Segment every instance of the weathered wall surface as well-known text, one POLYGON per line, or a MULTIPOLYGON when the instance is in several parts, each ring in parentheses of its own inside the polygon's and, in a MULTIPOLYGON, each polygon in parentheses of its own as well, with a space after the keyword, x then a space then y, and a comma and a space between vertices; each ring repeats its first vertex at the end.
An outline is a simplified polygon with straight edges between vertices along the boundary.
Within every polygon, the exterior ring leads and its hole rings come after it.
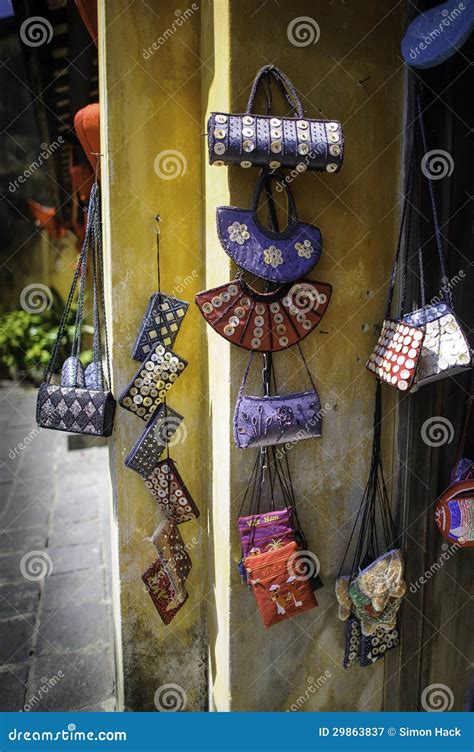
MULTIPOLYGON (((154 504, 137 475, 123 468, 122 460, 143 425, 139 419, 119 409, 114 447, 120 550, 121 599, 126 708, 152 710, 154 690, 168 681, 182 685, 188 696, 187 710, 206 709, 206 672, 208 644, 213 710, 285 710, 303 696, 302 710, 379 710, 384 666, 346 672, 340 667, 344 627, 337 619, 333 587, 357 505, 367 478, 375 382, 363 367, 374 340, 374 324, 381 319, 397 227, 402 90, 402 66, 398 56, 403 10, 387 0, 361 6, 302 1, 278 4, 249 1, 208 0, 148 57, 143 53, 179 16, 177 2, 160 3, 152 10, 144 4, 104 0, 102 66, 104 145, 106 172, 106 234, 110 257, 115 391, 120 391, 134 371, 129 350, 150 292, 155 288, 153 213, 162 215, 163 289, 171 292, 178 280, 196 274, 181 295, 191 301, 196 291, 229 280, 232 270, 216 236, 214 216, 216 204, 248 205, 257 171, 207 167, 203 135, 208 112, 214 109, 244 110, 252 77, 260 66, 272 61, 284 70, 303 95, 307 115, 341 119, 345 129, 346 159, 339 175, 306 173, 291 183, 300 217, 322 228, 323 256, 312 277, 333 284, 333 296, 322 323, 303 345, 323 404, 331 405, 323 423, 323 438, 302 443, 291 451, 290 460, 301 516, 310 547, 320 559, 325 588, 317 593, 319 608, 265 632, 250 593, 240 582, 236 565, 240 554, 236 529, 237 511, 255 454, 234 449, 230 421, 247 356, 206 328, 192 304, 175 347, 191 363, 172 391, 170 404, 186 416, 189 437, 173 451, 202 510, 200 522, 183 526, 184 539, 199 538, 189 585, 190 600, 169 628, 163 627, 140 583, 140 574, 154 557, 142 538, 154 528, 154 504), (186 171, 172 180, 162 180, 154 170, 155 156, 171 148, 185 157, 186 171), (301 16, 313 18, 320 30, 318 42, 298 47, 288 37, 289 23, 301 16), (205 550, 209 530, 209 567, 205 550)), ((274 357, 281 390, 306 388, 307 380, 296 352, 289 351, 274 357)), ((250 379, 249 390, 259 386, 250 379)), ((385 449, 390 456, 389 434, 385 449)))

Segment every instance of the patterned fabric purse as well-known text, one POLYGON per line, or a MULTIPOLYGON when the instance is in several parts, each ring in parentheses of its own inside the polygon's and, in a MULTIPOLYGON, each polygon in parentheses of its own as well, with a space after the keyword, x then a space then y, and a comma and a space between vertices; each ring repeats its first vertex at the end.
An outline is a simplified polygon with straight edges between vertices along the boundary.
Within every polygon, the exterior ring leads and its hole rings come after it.
POLYGON ((284 285, 274 291, 265 293, 256 291, 240 276, 225 285, 198 293, 195 297, 195 301, 207 323, 221 336, 233 343, 246 349, 259 352, 280 351, 299 343, 318 325, 327 308, 332 290, 329 284, 306 280, 302 280, 291 285, 284 285))
POLYGON ((146 591, 148 592, 164 624, 167 625, 171 622, 188 598, 188 594, 184 588, 176 588, 171 579, 166 569, 166 565, 158 558, 142 576, 146 591))
POLYGON ((264 626, 268 627, 312 609, 318 606, 315 597, 306 577, 301 577, 297 574, 299 553, 295 542, 291 542, 277 550, 245 558, 245 565, 248 576, 248 580, 256 600, 264 626))
POLYGON ((199 518, 199 511, 174 462, 172 458, 168 457, 158 463, 154 469, 144 478, 145 484, 152 495, 156 498, 158 505, 168 518, 172 519, 178 524, 199 518))
POLYGON ((168 391, 187 365, 187 361, 162 345, 157 345, 141 365, 130 382, 120 395, 118 401, 122 407, 134 413, 147 422, 158 407, 166 399, 168 391))
MULTIPOLYGON (((295 204, 289 187, 282 175, 278 173, 263 173, 258 180, 254 195, 253 203, 250 209, 225 206, 217 207, 217 229, 221 244, 227 254, 242 268, 258 277, 277 283, 291 283, 306 276, 317 263, 321 254, 321 233, 318 228, 298 220, 295 204), (267 189, 273 178, 278 180, 278 186, 286 192, 288 203, 288 224, 285 230, 281 232, 269 229, 262 225, 257 215, 257 209, 263 189, 267 189)), ((270 223, 273 228, 277 223, 273 202, 269 201, 270 223)))
POLYGON ((333 120, 306 119, 302 104, 294 87, 285 74, 273 65, 266 65, 259 70, 253 83, 245 113, 239 114, 212 112, 207 124, 209 163, 217 166, 226 165, 239 165, 245 168, 253 166, 275 168, 284 167, 299 171, 312 170, 335 172, 339 170, 343 161, 344 143, 341 123, 333 120), (273 80, 293 113, 295 117, 283 117, 271 115, 271 92, 270 85, 273 80), (260 81, 268 83, 267 115, 257 115, 253 113, 254 101, 260 81))
POLYGON ((144 478, 148 477, 158 463, 165 449, 176 440, 176 434, 184 418, 165 404, 161 404, 137 440, 131 451, 125 460, 125 466, 137 472, 144 478))
POLYGON ((287 508, 280 510, 274 510, 264 513, 246 516, 239 516, 238 521, 238 526, 242 548, 243 556, 247 557, 280 548, 287 543, 295 540, 295 533, 290 521, 291 511, 287 508))
POLYGON ((132 358, 143 362, 158 343, 168 348, 172 348, 183 319, 189 306, 187 302, 160 292, 156 292, 151 297, 132 351, 132 358))
POLYGON ((261 397, 244 395, 244 390, 253 356, 251 353, 240 387, 234 414, 234 441, 237 448, 258 447, 290 443, 305 439, 321 437, 322 426, 321 405, 311 374, 300 347, 300 352, 313 389, 304 392, 279 396, 266 395, 261 397))
POLYGON ((107 386, 111 381, 111 375, 104 302, 99 189, 96 182, 91 190, 85 238, 63 314, 58 328, 58 332, 50 360, 37 396, 36 417, 38 426, 68 432, 106 437, 112 434, 115 409, 115 401, 107 386), (101 380, 85 379, 84 370, 79 359, 86 279, 89 250, 92 258, 94 291, 93 314, 94 331, 93 342, 94 371, 101 374, 101 380), (64 364, 61 376, 62 384, 56 385, 51 383, 70 310, 79 278, 81 279, 78 296, 75 329, 71 356, 64 364), (105 337, 105 354, 107 366, 107 384, 104 379, 102 367, 101 323, 104 327, 105 337))

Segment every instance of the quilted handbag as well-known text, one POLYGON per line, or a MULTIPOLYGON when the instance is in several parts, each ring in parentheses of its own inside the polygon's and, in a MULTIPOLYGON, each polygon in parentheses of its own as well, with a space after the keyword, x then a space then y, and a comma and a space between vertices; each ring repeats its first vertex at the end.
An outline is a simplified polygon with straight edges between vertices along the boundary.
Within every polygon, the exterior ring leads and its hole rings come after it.
POLYGON ((85 238, 57 335, 52 354, 37 395, 36 418, 38 426, 67 432, 107 437, 112 434, 116 403, 108 387, 111 376, 103 288, 102 251, 100 225, 100 201, 98 184, 95 182, 91 192, 85 238), (93 355, 96 372, 102 374, 101 383, 87 381, 79 357, 83 316, 86 276, 89 254, 92 259, 94 288, 93 307, 94 334, 93 339, 93 355), (53 384, 52 380, 72 303, 80 277, 75 327, 71 356, 64 363, 61 375, 62 384, 53 384), (107 366, 107 381, 105 381, 102 371, 102 356, 104 349, 107 366), (101 328, 103 323, 105 334, 105 345, 102 349, 101 328))
POLYGON ((237 265, 258 277, 281 284, 294 282, 309 273, 319 260, 321 253, 321 233, 318 227, 298 221, 295 204, 289 187, 281 175, 264 172, 260 177, 256 187, 253 202, 250 209, 227 206, 217 207, 217 230, 222 247, 237 265), (288 223, 286 229, 280 232, 265 227, 260 221, 257 215, 258 202, 264 189, 273 177, 279 180, 278 184, 286 192, 288 203, 288 223))
POLYGON ((158 505, 167 517, 174 520, 178 524, 199 518, 199 511, 172 458, 168 457, 159 462, 149 474, 144 478, 145 484, 151 493, 156 499, 158 505))
POLYGON ((248 581, 256 600, 263 623, 266 628, 285 620, 296 616, 317 606, 316 600, 307 578, 298 576, 295 572, 297 567, 296 560, 298 553, 296 542, 290 542, 280 549, 245 558, 245 566, 248 576, 248 581))
POLYGON ((125 465, 139 474, 143 477, 147 477, 156 466, 166 448, 175 443, 177 433, 183 420, 182 416, 167 405, 161 404, 148 423, 125 460, 125 465))
POLYGON ((140 366, 132 379, 119 396, 118 401, 121 407, 134 413, 147 422, 161 403, 165 401, 168 391, 187 365, 187 361, 162 345, 157 345, 140 366))
POLYGON ((344 143, 341 123, 334 120, 312 119, 305 117, 303 106, 294 87, 285 74, 273 65, 266 65, 259 70, 253 83, 245 113, 237 114, 218 112, 212 112, 207 125, 209 159, 211 165, 239 165, 245 168, 253 166, 276 168, 294 168, 299 171, 312 170, 335 172, 340 169, 344 154, 344 143), (253 109, 257 88, 263 80, 270 86, 273 80, 293 113, 294 117, 282 117, 270 114, 271 104, 268 100, 266 115, 254 114, 253 109))
POLYGON ((232 343, 247 349, 262 352, 283 350, 300 342, 318 325, 328 305, 332 290, 330 284, 306 280, 284 285, 271 292, 259 292, 252 288, 243 278, 239 277, 224 285, 199 293, 195 297, 195 301, 207 323, 220 335, 232 343))
POLYGON ((161 292, 157 292, 150 297, 149 303, 132 350, 132 357, 137 360, 144 361, 156 345, 160 344, 168 348, 172 348, 183 319, 189 306, 187 302, 161 292))
POLYGON ((310 371, 303 356, 303 361, 313 388, 305 392, 282 395, 247 396, 243 394, 253 356, 252 352, 249 359, 239 391, 234 414, 234 441, 237 448, 258 447, 290 443, 305 439, 321 437, 322 424, 321 405, 310 371))
POLYGON ((132 357, 137 360, 144 361, 159 343, 166 348, 172 348, 182 322, 189 306, 187 302, 161 292, 160 257, 160 217, 156 216, 156 246, 158 291, 151 296, 132 350, 132 357))
POLYGON ((146 591, 148 592, 164 624, 167 625, 171 622, 188 598, 188 594, 184 588, 176 588, 166 570, 165 564, 158 558, 142 576, 146 591))

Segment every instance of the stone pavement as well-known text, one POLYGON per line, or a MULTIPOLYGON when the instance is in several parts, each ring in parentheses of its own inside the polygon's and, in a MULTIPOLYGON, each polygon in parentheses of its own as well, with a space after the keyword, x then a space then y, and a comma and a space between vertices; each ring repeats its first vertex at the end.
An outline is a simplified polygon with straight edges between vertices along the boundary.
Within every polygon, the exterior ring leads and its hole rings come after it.
POLYGON ((111 597, 111 559, 109 507, 110 481, 106 446, 67 450, 72 438, 64 433, 37 429, 35 421, 35 389, 4 387, 0 389, 0 711, 74 711, 111 711, 116 709, 114 643, 111 597))

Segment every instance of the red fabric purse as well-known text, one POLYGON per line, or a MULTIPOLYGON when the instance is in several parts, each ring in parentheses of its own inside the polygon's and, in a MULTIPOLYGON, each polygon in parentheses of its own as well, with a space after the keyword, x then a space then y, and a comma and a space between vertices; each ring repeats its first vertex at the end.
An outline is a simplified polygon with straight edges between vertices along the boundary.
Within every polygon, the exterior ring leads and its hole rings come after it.
POLYGON ((306 575, 296 575, 299 567, 297 560, 298 551, 296 542, 290 542, 282 548, 255 556, 246 557, 245 562, 249 583, 255 596, 263 623, 266 628, 316 607, 317 602, 306 575))

